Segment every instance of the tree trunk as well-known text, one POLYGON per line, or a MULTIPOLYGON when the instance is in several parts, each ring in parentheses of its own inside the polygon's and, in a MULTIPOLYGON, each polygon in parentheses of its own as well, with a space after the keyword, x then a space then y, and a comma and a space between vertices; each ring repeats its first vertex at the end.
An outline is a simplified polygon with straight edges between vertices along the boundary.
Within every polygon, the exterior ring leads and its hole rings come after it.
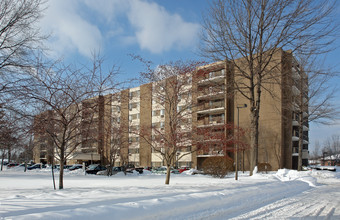
POLYGON ((303 141, 303 111, 300 112, 299 123, 299 138, 298 155, 298 171, 302 171, 302 157, 303 141))
POLYGON ((11 161, 11 148, 12 147, 8 146, 8 163, 12 162, 11 161))
POLYGON ((303 73, 299 75, 301 75, 300 84, 300 97, 299 95, 300 101, 300 106, 299 125, 299 138, 298 155, 298 171, 301 171, 302 169, 302 158, 303 140, 303 123, 304 119, 303 117, 304 107, 303 98, 304 94, 303 89, 304 78, 303 73))
POLYGON ((259 136, 258 126, 258 110, 256 109, 251 111, 251 119, 250 138, 251 150, 250 173, 250 177, 251 175, 252 177, 254 168, 257 166, 258 162, 258 134, 259 136))
POLYGON ((5 156, 4 152, 2 153, 1 164, 1 171, 3 171, 4 158, 5 156))
POLYGON ((170 179, 171 166, 169 164, 167 167, 166 179, 165 184, 169 185, 170 179))
POLYGON ((53 159, 52 159, 51 163, 52 161, 51 167, 52 177, 54 190, 56 190, 55 180, 54 173, 54 161, 53 159))
POLYGON ((64 165, 64 161, 62 158, 60 161, 60 168, 59 183, 59 189, 63 189, 63 179, 64 165))
POLYGON ((61 147, 60 154, 60 168, 59 183, 59 189, 63 189, 63 180, 64 164, 65 160, 64 153, 65 155, 64 148, 65 147, 61 147))

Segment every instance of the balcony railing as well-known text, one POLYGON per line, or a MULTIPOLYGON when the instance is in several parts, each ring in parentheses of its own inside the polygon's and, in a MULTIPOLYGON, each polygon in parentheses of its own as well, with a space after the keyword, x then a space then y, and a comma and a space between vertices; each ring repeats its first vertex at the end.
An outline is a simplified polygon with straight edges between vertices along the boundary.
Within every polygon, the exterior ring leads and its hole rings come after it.
POLYGON ((225 72, 223 68, 222 70, 213 72, 208 73, 210 74, 204 74, 206 75, 202 76, 198 82, 198 84, 209 84, 211 82, 217 82, 225 79, 225 72))
POLYGON ((221 108, 225 106, 225 105, 224 101, 220 101, 218 102, 209 102, 202 104, 198 106, 198 111, 201 111, 210 109, 221 108))
POLYGON ((208 118, 203 120, 198 120, 197 122, 197 126, 200 127, 208 126, 219 125, 224 124, 224 120, 223 118, 219 118, 214 120, 210 120, 210 122, 208 118))

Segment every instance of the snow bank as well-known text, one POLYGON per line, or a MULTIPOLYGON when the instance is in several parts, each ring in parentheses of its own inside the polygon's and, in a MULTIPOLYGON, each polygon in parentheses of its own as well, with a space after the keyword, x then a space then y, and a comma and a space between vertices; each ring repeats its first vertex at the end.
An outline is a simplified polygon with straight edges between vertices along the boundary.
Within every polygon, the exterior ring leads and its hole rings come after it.
POLYGON ((317 183, 317 179, 311 175, 312 173, 312 171, 300 171, 285 169, 279 169, 275 175, 274 173, 274 176, 283 182, 288 181, 299 180, 307 183, 312 187, 314 187, 318 185, 317 183))

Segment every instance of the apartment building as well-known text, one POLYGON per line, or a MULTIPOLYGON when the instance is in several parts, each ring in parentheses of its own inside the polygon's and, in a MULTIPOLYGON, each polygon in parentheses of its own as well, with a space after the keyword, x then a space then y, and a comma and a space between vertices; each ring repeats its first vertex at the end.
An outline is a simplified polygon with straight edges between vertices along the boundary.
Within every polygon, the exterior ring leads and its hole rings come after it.
MULTIPOLYGON (((166 78, 161 81, 146 84, 117 93, 95 98, 99 104, 92 114, 84 114, 84 118, 93 117, 97 120, 91 120, 91 133, 93 138, 89 138, 88 133, 83 130, 82 134, 85 138, 82 145, 77 148, 69 159, 69 163, 79 163, 83 162, 92 163, 100 161, 105 164, 114 157, 116 166, 129 163, 138 166, 149 166, 158 167, 166 164, 161 154, 165 149, 167 138, 171 132, 174 117, 171 112, 177 113, 178 120, 175 120, 180 146, 176 155, 178 162, 173 166, 186 166, 200 168, 206 158, 223 156, 227 154, 236 160, 234 152, 235 146, 231 143, 223 143, 223 137, 227 136, 228 131, 226 125, 237 124, 245 131, 249 130, 250 120, 250 110, 245 107, 249 102, 242 93, 232 88, 236 81, 240 82, 244 80, 230 62, 222 61, 200 67, 192 73, 166 78), (171 96, 174 102, 170 104, 167 96, 171 96), (176 84, 178 87, 170 87, 176 84)), ((303 164, 308 165, 308 97, 307 78, 294 58, 291 52, 278 50, 273 61, 272 78, 265 83, 263 88, 259 121, 259 163, 270 164, 272 171, 282 167, 297 169, 297 163, 299 142, 303 141, 303 164)), ((36 144, 44 142, 45 145, 37 144, 35 156, 35 162, 46 161, 46 154, 43 148, 48 142, 40 135, 35 135, 36 144)), ((242 169, 249 169, 250 150, 246 147, 239 148, 238 160, 242 169)), ((248 131, 242 139, 244 143, 249 143, 248 131)), ((241 66, 243 57, 235 61, 241 66)), ((90 120, 81 120, 83 124, 90 120)))

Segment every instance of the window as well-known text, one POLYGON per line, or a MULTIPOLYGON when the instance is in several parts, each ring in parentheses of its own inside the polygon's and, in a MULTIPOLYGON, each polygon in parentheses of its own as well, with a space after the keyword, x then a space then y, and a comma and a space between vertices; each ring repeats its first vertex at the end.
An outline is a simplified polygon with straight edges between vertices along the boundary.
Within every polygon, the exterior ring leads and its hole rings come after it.
POLYGON ((191 146, 184 146, 186 147, 181 147, 180 150, 180 152, 190 152, 191 150, 191 146))
POLYGON ((160 115, 163 116, 165 115, 165 109, 161 109, 160 111, 160 115))
POLYGON ((139 148, 129 148, 128 152, 130 153, 128 154, 138 154, 139 152, 139 148))
POLYGON ((112 97, 112 101, 115 102, 120 102, 120 94, 116 93, 118 94, 113 94, 112 97))
POLYGON ((134 99, 132 98, 139 97, 140 96, 140 92, 138 89, 137 91, 133 91, 129 92, 129 99, 134 99))
POLYGON ((129 103, 129 110, 132 111, 130 110, 134 109, 138 107, 138 103, 129 103))
POLYGON ((139 126, 137 125, 133 126, 130 126, 129 129, 129 133, 135 132, 133 133, 135 133, 139 131, 139 126))
POLYGON ((152 116, 159 116, 160 114, 160 110, 156 110, 152 111, 152 116))
POLYGON ((193 77, 189 76, 187 82, 189 84, 193 83, 192 82, 192 78, 193 77))
POLYGON ((130 114, 129 117, 129 121, 136 120, 134 119, 139 119, 140 118, 140 114, 138 113, 136 114, 130 114))
POLYGON ((138 143, 139 141, 139 137, 129 137, 129 141, 130 145, 132 143, 138 143))
POLYGON ((221 75, 225 75, 225 69, 222 69, 221 71, 221 75))

